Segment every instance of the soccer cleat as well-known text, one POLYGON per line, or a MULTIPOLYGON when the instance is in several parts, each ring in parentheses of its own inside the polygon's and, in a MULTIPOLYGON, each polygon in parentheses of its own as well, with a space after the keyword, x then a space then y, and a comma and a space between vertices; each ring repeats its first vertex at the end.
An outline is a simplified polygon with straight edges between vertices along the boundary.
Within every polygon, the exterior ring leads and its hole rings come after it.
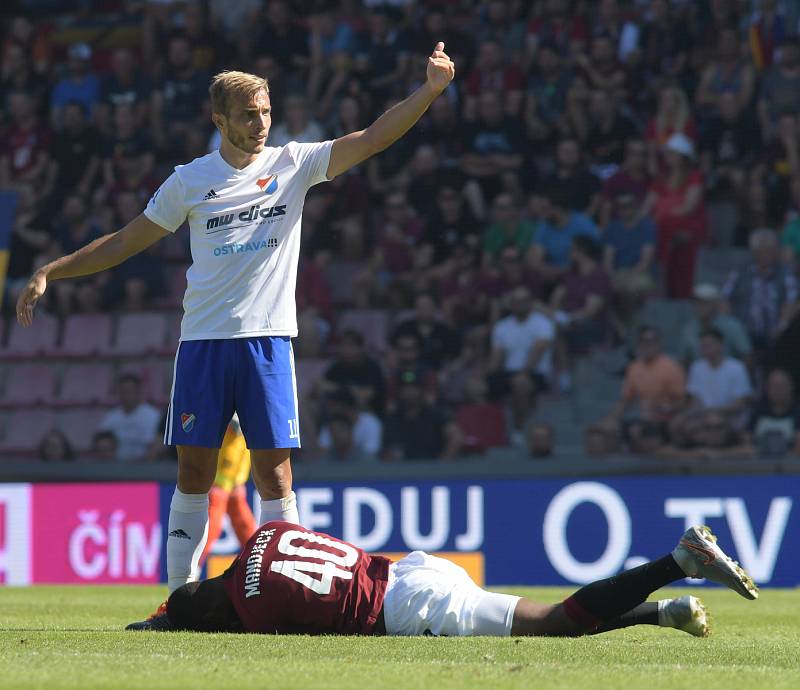
POLYGON ((126 626, 125 630, 146 631, 166 631, 174 629, 167 615, 167 603, 165 600, 152 615, 143 621, 132 623, 126 626))
POLYGON ((757 585, 741 566, 724 553, 717 543, 717 539, 707 526, 689 528, 671 554, 688 578, 705 578, 726 586, 748 599, 753 600, 757 599, 759 594, 757 585))
POLYGON ((659 624, 663 627, 669 627, 677 629, 698 637, 707 637, 710 633, 710 620, 707 610, 701 600, 691 595, 686 595, 679 598, 660 601, 658 610, 659 624))

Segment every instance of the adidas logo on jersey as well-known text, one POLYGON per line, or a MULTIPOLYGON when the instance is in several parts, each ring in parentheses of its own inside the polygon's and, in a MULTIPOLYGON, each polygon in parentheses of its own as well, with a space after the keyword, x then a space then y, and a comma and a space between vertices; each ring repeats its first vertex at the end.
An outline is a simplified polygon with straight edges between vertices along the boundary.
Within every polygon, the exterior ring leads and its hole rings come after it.
POLYGON ((218 198, 218 196, 216 192, 212 189, 210 189, 203 198, 204 202, 205 201, 218 198))

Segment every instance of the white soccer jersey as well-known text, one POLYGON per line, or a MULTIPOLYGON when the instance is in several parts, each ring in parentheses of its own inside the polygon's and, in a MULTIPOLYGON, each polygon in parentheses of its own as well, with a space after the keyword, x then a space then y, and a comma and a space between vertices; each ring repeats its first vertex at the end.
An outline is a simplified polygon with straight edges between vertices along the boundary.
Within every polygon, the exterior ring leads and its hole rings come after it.
POLYGON ((150 200, 143 213, 153 222, 174 233, 188 217, 193 262, 188 271, 180 340, 220 339, 262 336, 297 336, 295 292, 300 246, 301 217, 306 193, 310 187, 325 180, 333 141, 312 144, 291 143, 279 148, 265 148, 254 162, 241 170, 230 166, 217 151, 177 167, 150 200))

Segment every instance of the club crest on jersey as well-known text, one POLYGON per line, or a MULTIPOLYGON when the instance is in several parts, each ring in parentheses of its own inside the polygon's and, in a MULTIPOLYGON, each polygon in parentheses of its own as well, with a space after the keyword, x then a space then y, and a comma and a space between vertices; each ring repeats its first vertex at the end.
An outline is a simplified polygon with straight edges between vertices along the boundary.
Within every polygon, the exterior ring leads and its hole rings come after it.
POLYGON ((196 418, 195 414, 191 413, 181 413, 181 424, 184 432, 190 432, 195 424, 196 418))
POLYGON ((268 177, 259 179, 256 182, 257 186, 266 194, 272 194, 277 190, 278 186, 277 175, 269 175, 268 177))

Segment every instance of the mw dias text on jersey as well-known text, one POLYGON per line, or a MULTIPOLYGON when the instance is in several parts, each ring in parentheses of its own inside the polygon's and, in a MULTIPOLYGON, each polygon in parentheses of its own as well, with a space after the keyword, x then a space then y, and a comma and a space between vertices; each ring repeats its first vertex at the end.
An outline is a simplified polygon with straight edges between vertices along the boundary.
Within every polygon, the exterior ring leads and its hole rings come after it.
POLYGON ((266 147, 253 162, 240 170, 229 165, 217 151, 177 167, 151 198, 144 212, 147 218, 172 233, 188 220, 192 263, 187 272, 187 287, 183 303, 184 310, 164 439, 167 444, 219 447, 234 410, 238 412, 244 436, 250 449, 300 447, 297 398, 291 340, 297 333, 295 293, 300 246, 301 217, 307 189, 326 180, 333 141, 310 144, 291 143, 279 148, 266 147))

